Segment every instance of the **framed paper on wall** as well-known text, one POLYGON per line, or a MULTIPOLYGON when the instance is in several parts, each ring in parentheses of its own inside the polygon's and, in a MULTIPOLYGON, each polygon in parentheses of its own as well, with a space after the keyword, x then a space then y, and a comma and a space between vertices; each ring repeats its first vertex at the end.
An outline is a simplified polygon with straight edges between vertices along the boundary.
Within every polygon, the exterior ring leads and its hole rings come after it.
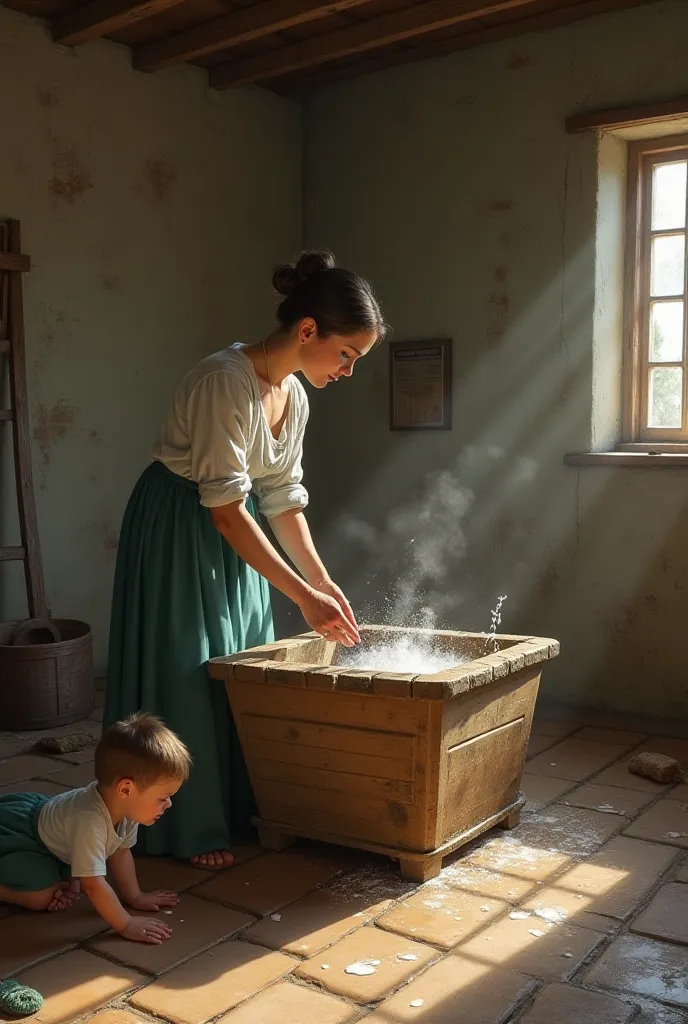
POLYGON ((390 414, 390 430, 451 430, 451 341, 447 339, 440 340, 412 342, 399 341, 389 342, 390 414))

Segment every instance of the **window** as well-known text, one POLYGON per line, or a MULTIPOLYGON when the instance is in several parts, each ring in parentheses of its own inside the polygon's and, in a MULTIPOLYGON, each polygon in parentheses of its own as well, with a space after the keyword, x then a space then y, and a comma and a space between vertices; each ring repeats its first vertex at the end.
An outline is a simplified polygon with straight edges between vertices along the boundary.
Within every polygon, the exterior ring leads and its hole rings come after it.
POLYGON ((638 443, 646 449, 685 451, 684 445, 688 445, 688 363, 687 324, 688 282, 686 269, 688 139, 686 135, 633 142, 629 147, 628 212, 625 285, 624 432, 627 449, 638 443))

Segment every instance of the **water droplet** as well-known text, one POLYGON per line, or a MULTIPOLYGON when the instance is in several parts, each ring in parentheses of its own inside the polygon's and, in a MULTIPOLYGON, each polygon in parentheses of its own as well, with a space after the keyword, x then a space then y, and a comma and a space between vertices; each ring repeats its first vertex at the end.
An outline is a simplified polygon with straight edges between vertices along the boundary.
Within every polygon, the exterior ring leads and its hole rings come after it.
POLYGON ((281 921, 281 914, 277 913, 271 915, 271 920, 277 922, 281 921))
POLYGON ((416 999, 412 1001, 409 1003, 410 1007, 417 1008, 423 1006, 424 1002, 423 999, 416 999))
POLYGON ((510 919, 515 920, 523 920, 528 918, 531 916, 530 912, 524 911, 515 911, 509 914, 510 919))
POLYGON ((411 953, 403 953, 397 955, 397 960, 408 961, 414 961, 418 960, 418 955, 411 953))
POLYGON ((535 937, 541 937, 545 935, 546 934, 542 931, 537 929, 531 929, 533 930, 529 930, 529 934, 533 935, 535 937))

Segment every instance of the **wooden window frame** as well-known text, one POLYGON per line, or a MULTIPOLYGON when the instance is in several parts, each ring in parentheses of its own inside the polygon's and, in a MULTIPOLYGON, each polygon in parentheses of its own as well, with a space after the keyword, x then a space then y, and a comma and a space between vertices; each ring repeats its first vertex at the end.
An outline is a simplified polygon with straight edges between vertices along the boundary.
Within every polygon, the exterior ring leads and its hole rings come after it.
MULTIPOLYGON (((636 141, 629 144, 627 217, 625 261, 624 303, 625 311, 623 376, 623 444, 619 445, 621 451, 633 450, 637 446, 645 450, 688 451, 688 188, 686 224, 682 233, 686 234, 686 251, 683 299, 684 303, 683 396, 683 422, 680 429, 656 428, 647 427, 649 369, 651 365, 649 355, 650 257, 652 237, 677 233, 681 230, 651 231, 651 202, 652 170, 656 164, 669 161, 674 153, 677 159, 688 159, 688 134, 636 141)), ((669 301, 679 296, 665 296, 669 301)), ((678 363, 667 363, 661 365, 674 366, 678 363)))

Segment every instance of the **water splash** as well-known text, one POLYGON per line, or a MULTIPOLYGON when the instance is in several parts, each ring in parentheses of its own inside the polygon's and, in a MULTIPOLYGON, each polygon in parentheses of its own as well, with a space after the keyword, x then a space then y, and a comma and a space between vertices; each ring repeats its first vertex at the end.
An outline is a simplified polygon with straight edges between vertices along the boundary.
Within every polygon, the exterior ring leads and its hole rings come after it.
POLYGON ((488 648, 493 653, 497 651, 498 647, 496 639, 497 629, 501 624, 501 612, 503 605, 507 598, 506 594, 498 597, 496 608, 491 610, 491 620, 490 631, 487 638, 487 644, 488 648))

